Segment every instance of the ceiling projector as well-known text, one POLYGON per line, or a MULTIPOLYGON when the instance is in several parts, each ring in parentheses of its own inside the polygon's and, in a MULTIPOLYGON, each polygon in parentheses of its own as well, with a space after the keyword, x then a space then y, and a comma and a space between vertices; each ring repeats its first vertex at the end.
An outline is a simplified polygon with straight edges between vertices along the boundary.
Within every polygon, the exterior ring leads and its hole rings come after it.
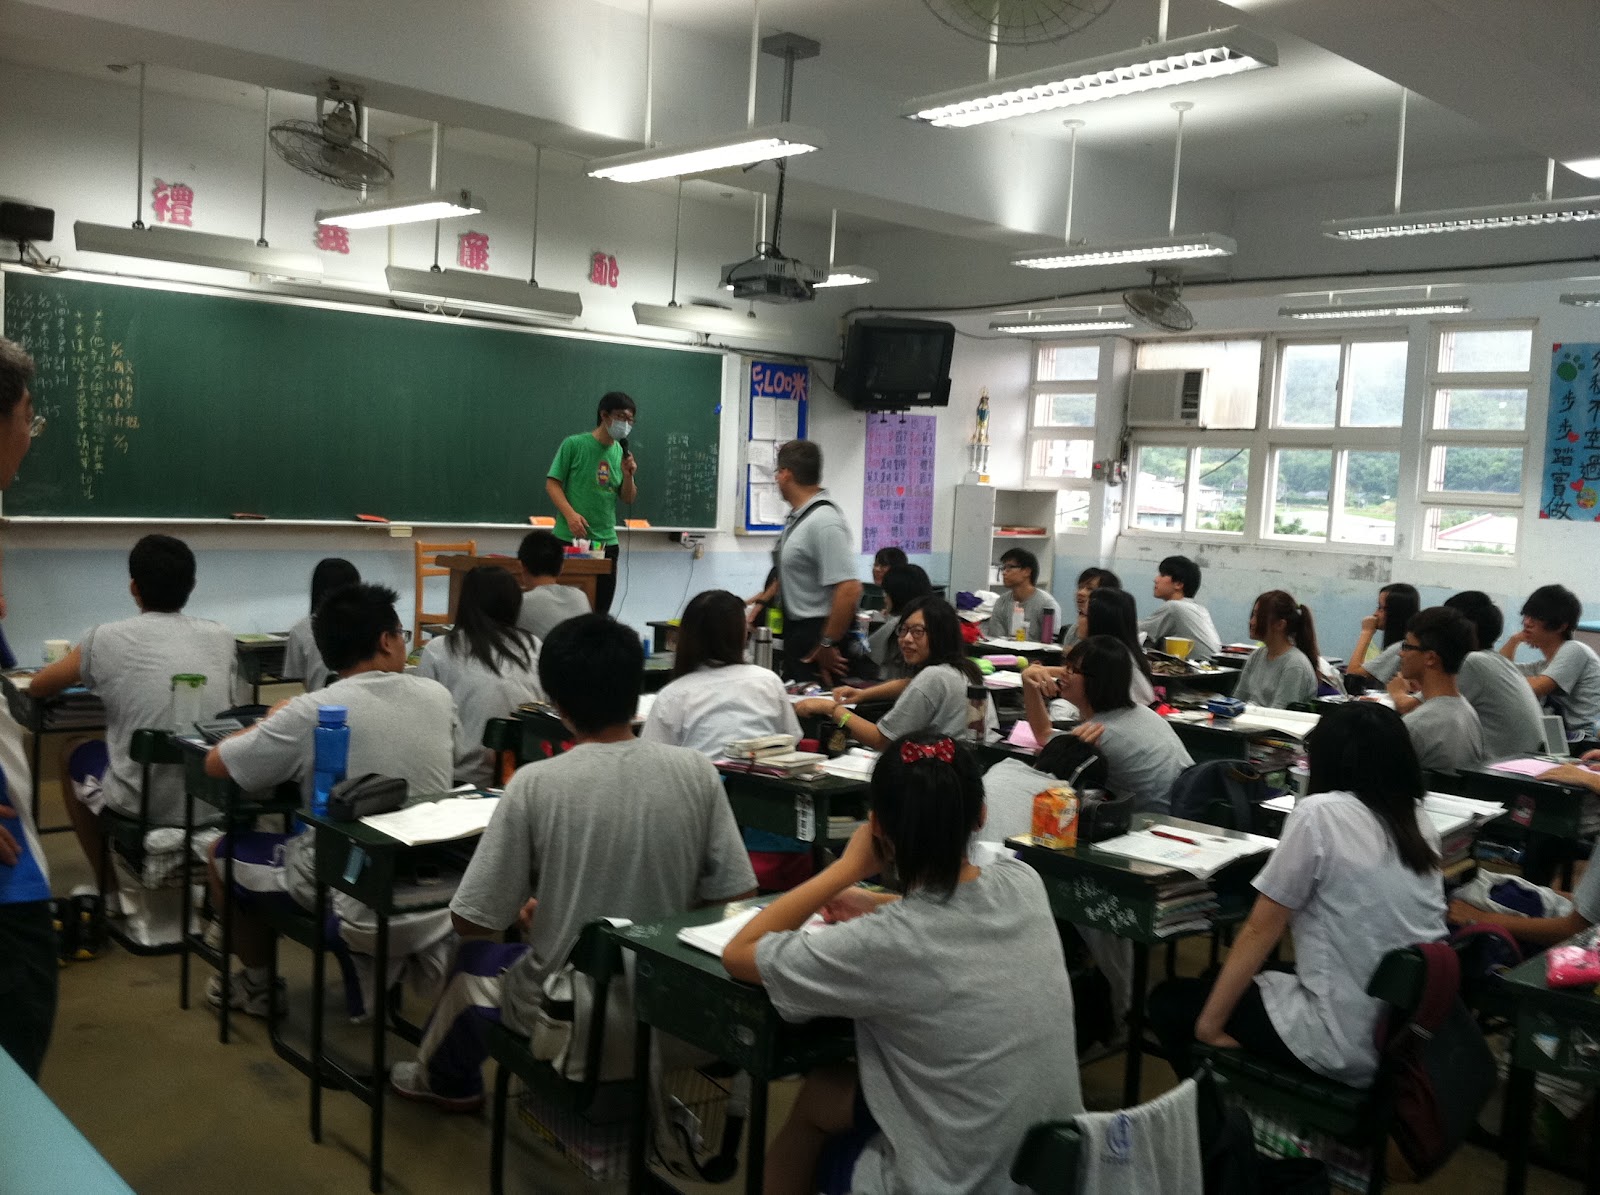
POLYGON ((775 303, 803 302, 812 300, 815 285, 825 280, 828 271, 787 257, 759 255, 744 261, 724 266, 721 284, 737 298, 775 303))

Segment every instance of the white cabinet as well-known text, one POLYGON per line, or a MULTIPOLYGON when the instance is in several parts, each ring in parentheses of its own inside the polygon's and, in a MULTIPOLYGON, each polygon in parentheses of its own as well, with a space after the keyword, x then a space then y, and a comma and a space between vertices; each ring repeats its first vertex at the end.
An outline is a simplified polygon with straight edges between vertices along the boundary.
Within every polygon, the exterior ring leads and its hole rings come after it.
POLYGON ((955 487, 955 505, 952 532, 950 593, 1000 588, 996 566, 1001 555, 1010 547, 1024 548, 1039 558, 1038 586, 1049 590, 1061 491, 1053 489, 1037 490, 1011 489, 979 484, 960 484, 955 487), (1007 532, 1011 528, 1028 529, 1017 532, 1007 532))

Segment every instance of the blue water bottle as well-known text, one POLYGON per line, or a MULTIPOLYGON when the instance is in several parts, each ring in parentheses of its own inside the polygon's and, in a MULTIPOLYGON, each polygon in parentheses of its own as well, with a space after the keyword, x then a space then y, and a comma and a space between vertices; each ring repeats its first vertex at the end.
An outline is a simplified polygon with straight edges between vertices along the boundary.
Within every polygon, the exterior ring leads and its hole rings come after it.
POLYGON ((347 723, 348 707, 331 705, 318 706, 318 725, 315 732, 313 814, 320 817, 327 815, 330 791, 346 776, 350 735, 347 723))

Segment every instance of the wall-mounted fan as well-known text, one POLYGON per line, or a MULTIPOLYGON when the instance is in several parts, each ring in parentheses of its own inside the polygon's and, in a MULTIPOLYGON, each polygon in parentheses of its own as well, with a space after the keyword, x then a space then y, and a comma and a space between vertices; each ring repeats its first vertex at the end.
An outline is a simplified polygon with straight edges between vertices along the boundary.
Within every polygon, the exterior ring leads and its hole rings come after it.
POLYGON ((346 189, 387 186, 395 175, 386 157, 361 137, 365 108, 360 95, 330 79, 328 86, 317 98, 317 120, 284 120, 272 126, 269 136, 274 150, 281 159, 299 171, 346 189))
POLYGON ((1085 28, 1111 8, 1116 0, 923 0, 926 5, 942 23, 969 37, 988 43, 1010 46, 1024 46, 1058 41, 1085 28))
POLYGON ((1188 332, 1194 328, 1196 321, 1192 311, 1180 300, 1181 286, 1177 275, 1165 275, 1159 271, 1152 271, 1150 285, 1124 292, 1122 297, 1125 308, 1138 319, 1162 329, 1174 332, 1188 332))

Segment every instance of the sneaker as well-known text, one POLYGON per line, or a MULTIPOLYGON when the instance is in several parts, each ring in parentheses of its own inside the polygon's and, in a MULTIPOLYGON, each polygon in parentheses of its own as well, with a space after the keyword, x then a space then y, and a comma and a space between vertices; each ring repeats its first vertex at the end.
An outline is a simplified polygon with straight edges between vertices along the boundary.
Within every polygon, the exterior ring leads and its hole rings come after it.
POLYGON ((67 919, 74 923, 76 937, 70 957, 76 961, 89 961, 97 958, 104 947, 107 939, 104 905, 97 891, 73 895, 66 911, 67 919))
MULTIPOLYGON (((230 1007, 251 1016, 266 1018, 274 1014, 267 983, 255 984, 250 981, 245 971, 241 969, 233 973, 230 989, 230 1007)), ((206 995, 211 1008, 220 1010, 222 1006, 222 977, 214 974, 208 981, 206 995)), ((286 1001, 286 982, 280 978, 277 983, 277 1005, 280 1012, 286 1001)))
POLYGON ((213 917, 207 924, 203 937, 203 943, 205 947, 220 954, 222 947, 222 927, 221 920, 213 917))
POLYGON ((471 1096, 451 1097, 438 1094, 430 1088, 425 1068, 418 1061, 396 1063, 390 1069, 390 1085, 396 1094, 411 1100, 432 1104, 442 1110, 453 1113, 474 1113, 484 1105, 484 1096, 481 1091, 471 1096))
POLYGON ((53 898, 50 902, 52 926, 57 938, 58 946, 58 966, 65 967, 73 960, 77 949, 77 920, 71 916, 71 900, 67 898, 53 898))

